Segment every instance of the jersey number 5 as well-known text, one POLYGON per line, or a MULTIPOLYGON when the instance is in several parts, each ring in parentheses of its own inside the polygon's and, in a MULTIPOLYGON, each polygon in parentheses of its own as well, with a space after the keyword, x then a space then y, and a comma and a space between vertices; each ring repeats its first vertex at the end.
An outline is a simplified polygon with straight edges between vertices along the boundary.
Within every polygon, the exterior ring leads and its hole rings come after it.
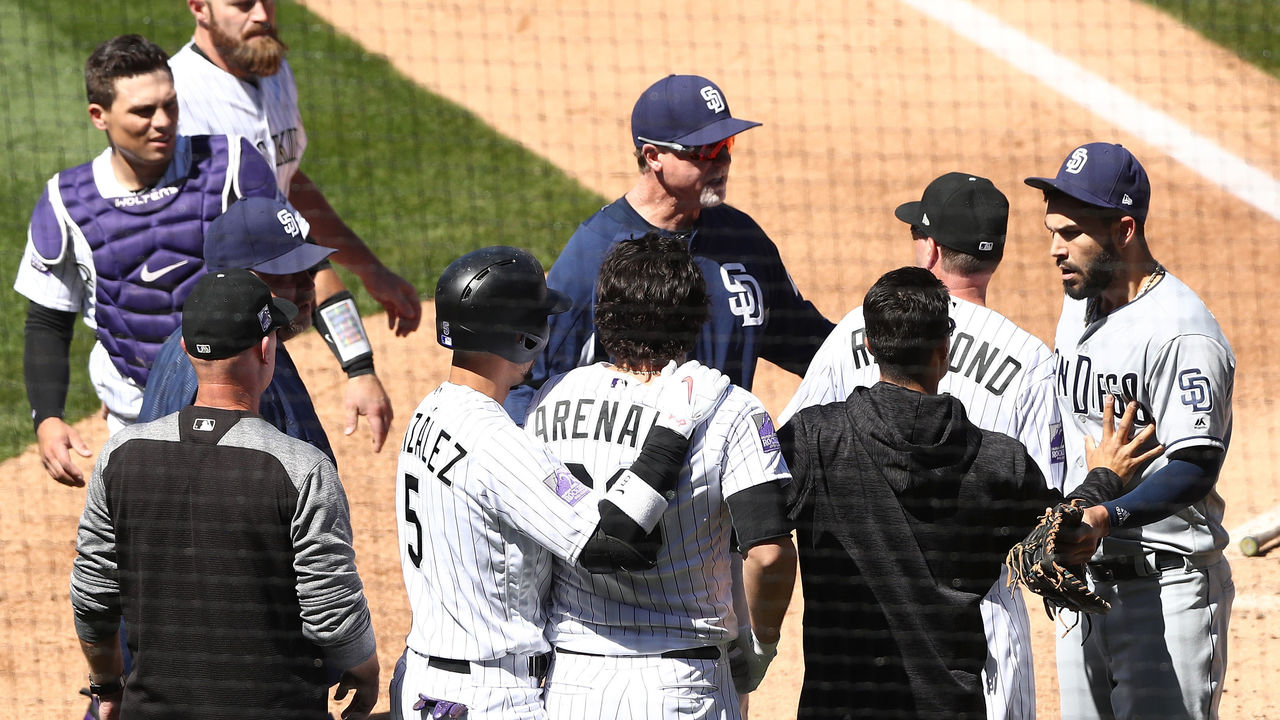
POLYGON ((415 568, 419 567, 422 559, 422 525, 416 512, 413 508, 414 502, 411 500, 419 495, 419 481, 417 477, 406 473, 404 477, 405 494, 404 509, 406 521, 413 526, 416 536, 415 540, 406 544, 408 555, 415 568))

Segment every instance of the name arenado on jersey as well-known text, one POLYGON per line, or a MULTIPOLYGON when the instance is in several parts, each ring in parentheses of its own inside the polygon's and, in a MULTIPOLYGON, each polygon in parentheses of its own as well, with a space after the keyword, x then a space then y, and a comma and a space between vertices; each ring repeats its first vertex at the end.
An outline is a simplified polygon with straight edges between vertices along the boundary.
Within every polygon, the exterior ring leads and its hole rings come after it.
POLYGON ((179 187, 167 186, 169 187, 157 188, 144 194, 119 197, 113 199, 113 203, 116 208, 141 206, 176 194, 180 192, 179 187))
MULTIPOLYGON (((1140 378, 1137 373, 1132 372, 1121 375, 1114 373, 1094 373, 1092 359, 1087 355, 1078 355, 1074 364, 1056 351, 1056 390, 1058 397, 1070 398, 1072 411, 1078 415, 1101 415, 1104 398, 1109 395, 1115 398, 1118 413, 1125 404, 1138 398, 1140 378)), ((1144 426, 1151 423, 1151 413, 1140 404, 1135 417, 1135 426, 1144 426)))
MULTIPOLYGON (((1001 396, 1023 369, 1022 363, 987 341, 978 342, 971 334, 957 330, 951 339, 948 368, 949 372, 968 378, 994 395, 1001 396)), ((857 328, 850 334, 854 368, 861 369, 872 364, 875 360, 865 346, 865 328, 857 328)))
POLYGON ((641 435, 640 430, 651 428, 658 418, 657 410, 633 403, 627 403, 624 413, 623 402, 582 398, 573 401, 563 400, 555 402, 550 409, 544 405, 537 408, 533 418, 535 435, 545 443, 575 439, 590 439, 597 442, 610 442, 635 448, 641 435))
POLYGON ((425 464, 426 468, 446 485, 452 485, 452 479, 447 475, 453 466, 469 454, 465 448, 453 440, 452 436, 434 422, 432 418, 420 412, 415 412, 403 441, 401 451, 413 455, 425 464))

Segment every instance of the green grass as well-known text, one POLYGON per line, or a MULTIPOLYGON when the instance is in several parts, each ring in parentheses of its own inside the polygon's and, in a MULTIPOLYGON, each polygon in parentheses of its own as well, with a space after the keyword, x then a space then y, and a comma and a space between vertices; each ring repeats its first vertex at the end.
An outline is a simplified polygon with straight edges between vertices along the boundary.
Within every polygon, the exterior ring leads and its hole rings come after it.
MULTIPOLYGON (((462 252, 492 243, 528 247, 549 264, 577 224, 603 201, 513 141, 497 134, 463 108, 416 87, 379 56, 371 55, 297 4, 282 2, 276 19, 289 45, 310 142, 303 166, 343 217, 385 261, 428 296, 442 267, 462 252)), ((3 313, 0 317, 0 458, 12 456, 33 440, 22 376, 22 329, 26 300, 11 290, 31 209, 50 174, 90 159, 103 149, 106 139, 87 122, 82 76, 84 60, 98 43, 119 33, 138 32, 174 52, 191 36, 193 21, 184 3, 176 1, 64 0, 0 0, 0 93, 7 107, 0 124, 0 193, 9 201, 0 207, 0 230, 9 249, 0 268, 3 313)), ((81 418, 99 406, 85 370, 92 332, 80 325, 72 352, 72 380, 67 412, 69 419, 81 418)), ((342 275, 366 313, 380 310, 348 272, 342 275)))
POLYGON ((1145 0, 1150 4, 1162 9, 1198 31, 1207 38, 1237 53, 1240 57, 1274 75, 1280 76, 1280 49, 1276 41, 1280 26, 1280 4, 1272 0, 1145 0))

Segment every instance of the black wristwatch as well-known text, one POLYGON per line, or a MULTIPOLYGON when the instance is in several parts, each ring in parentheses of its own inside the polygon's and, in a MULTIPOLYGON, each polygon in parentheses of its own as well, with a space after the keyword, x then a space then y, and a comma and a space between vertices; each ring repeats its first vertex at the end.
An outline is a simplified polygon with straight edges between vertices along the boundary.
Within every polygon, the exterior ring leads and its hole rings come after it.
POLYGON ((89 678, 89 691, 91 695, 96 697, 111 696, 118 694, 124 690, 126 680, 125 676, 121 675, 107 682, 101 684, 94 681, 92 674, 89 678))

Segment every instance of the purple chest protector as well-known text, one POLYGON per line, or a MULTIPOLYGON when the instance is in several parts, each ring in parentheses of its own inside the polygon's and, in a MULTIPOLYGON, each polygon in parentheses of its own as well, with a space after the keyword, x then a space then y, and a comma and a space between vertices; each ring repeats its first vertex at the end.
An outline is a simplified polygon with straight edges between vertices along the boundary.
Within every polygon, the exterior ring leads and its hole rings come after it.
POLYGON ((192 156, 188 176, 178 184, 134 196, 107 199, 100 196, 93 178, 92 162, 61 172, 58 183, 61 200, 70 219, 77 225, 92 251, 94 265, 97 336, 119 372, 145 387, 151 365, 163 341, 180 325, 180 311, 192 287, 204 273, 203 244, 205 229, 237 196, 236 172, 228 172, 232 157, 225 136, 198 136, 190 138, 192 156))

